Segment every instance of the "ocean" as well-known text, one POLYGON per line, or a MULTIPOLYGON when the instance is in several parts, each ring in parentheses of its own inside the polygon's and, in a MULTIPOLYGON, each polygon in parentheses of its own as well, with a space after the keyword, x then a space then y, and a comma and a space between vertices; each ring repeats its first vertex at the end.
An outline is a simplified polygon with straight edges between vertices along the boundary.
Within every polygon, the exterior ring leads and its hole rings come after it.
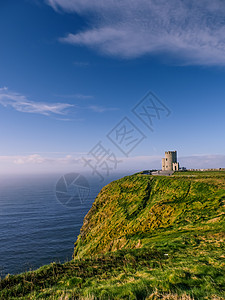
POLYGON ((76 239, 79 234, 84 218, 102 187, 108 183, 119 178, 123 177, 123 174, 115 174, 102 183, 96 177, 92 176, 79 177, 76 181, 74 189, 78 187, 78 197, 71 197, 76 192, 71 187, 71 183, 78 174, 70 174, 70 176, 50 175, 13 175, 0 176, 0 277, 2 278, 9 274, 15 274, 30 270, 36 269, 43 265, 53 262, 63 262, 71 260, 76 239), (65 184, 66 180, 69 188, 65 191, 65 184))

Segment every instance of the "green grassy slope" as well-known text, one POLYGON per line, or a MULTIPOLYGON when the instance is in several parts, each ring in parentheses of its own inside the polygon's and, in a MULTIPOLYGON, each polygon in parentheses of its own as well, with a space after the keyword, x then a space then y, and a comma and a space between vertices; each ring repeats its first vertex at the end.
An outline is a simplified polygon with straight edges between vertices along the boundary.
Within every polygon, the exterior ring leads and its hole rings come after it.
POLYGON ((102 189, 85 219, 79 236, 75 244, 74 260, 65 264, 52 264, 30 272, 19 275, 9 276, 0 281, 0 299, 149 299, 225 299, 225 255, 224 251, 225 223, 224 217, 225 193, 225 172, 185 172, 175 173, 173 177, 151 176, 138 174, 126 177, 111 183, 102 189))
POLYGON ((74 256, 81 257, 93 254, 100 254, 110 251, 114 251, 123 248, 127 248, 131 249, 135 248, 148 247, 160 242, 188 236, 189 239, 198 235, 200 244, 201 235, 207 231, 207 235, 210 235, 212 231, 220 234, 221 228, 221 223, 224 219, 224 214, 225 192, 223 184, 224 176, 215 178, 198 175, 194 178, 187 176, 190 174, 171 177, 147 176, 137 174, 120 179, 104 187, 96 199, 91 209, 85 218, 84 223, 77 241, 75 249, 74 256))

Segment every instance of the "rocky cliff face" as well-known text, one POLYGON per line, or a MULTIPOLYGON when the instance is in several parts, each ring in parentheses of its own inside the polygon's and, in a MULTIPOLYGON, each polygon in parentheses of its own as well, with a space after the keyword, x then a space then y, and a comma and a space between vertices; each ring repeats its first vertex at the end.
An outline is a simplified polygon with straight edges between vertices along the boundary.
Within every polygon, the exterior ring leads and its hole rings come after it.
POLYGON ((82 257, 99 254, 124 248, 132 249, 146 247, 152 247, 163 242, 175 242, 186 237, 190 240, 196 240, 196 236, 203 237, 207 232, 216 231, 219 235, 221 231, 221 225, 224 219, 225 185, 225 174, 221 173, 217 176, 211 175, 202 176, 185 174, 169 177, 149 176, 138 174, 126 177, 111 183, 103 188, 97 197, 91 209, 86 216, 79 236, 75 244, 74 257, 82 257))

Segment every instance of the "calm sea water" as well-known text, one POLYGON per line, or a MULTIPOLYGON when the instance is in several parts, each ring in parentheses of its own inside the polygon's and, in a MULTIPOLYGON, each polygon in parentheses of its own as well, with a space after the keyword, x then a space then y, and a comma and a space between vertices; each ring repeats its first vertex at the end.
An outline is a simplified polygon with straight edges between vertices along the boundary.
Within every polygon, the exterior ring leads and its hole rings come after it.
POLYGON ((0 176, 0 276, 3 277, 9 273, 14 274, 37 268, 43 265, 54 261, 59 262, 64 262, 71 259, 75 242, 83 222, 83 218, 91 207, 95 198, 103 186, 111 181, 119 178, 123 176, 121 173, 113 176, 101 184, 97 178, 87 177, 90 187, 90 194, 83 204, 77 207, 67 207, 62 205, 57 199, 55 191, 57 182, 60 176, 58 175, 0 176))

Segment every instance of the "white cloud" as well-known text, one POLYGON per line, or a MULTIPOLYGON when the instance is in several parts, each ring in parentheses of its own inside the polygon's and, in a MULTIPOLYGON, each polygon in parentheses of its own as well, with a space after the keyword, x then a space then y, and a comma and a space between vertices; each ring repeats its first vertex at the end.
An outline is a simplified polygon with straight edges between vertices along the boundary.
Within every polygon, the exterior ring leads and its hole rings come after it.
POLYGON ((83 164, 79 154, 65 155, 55 153, 45 154, 35 154, 0 156, 0 174, 5 174, 9 173, 14 174, 21 173, 41 173, 50 172, 52 173, 57 172, 61 173, 62 172, 81 171, 83 167, 83 164))
MULTIPOLYGON (((11 107, 19 112, 40 114, 48 116, 53 114, 60 115, 65 115, 69 112, 73 112, 71 109, 76 106, 76 110, 89 110, 96 113, 100 113, 117 110, 117 108, 105 107, 100 106, 96 105, 83 106, 74 105, 66 103, 51 103, 35 102, 30 100, 25 96, 21 95, 21 94, 9 91, 6 87, 0 89, 0 104, 4 107, 11 107)), ((79 99, 82 100, 88 100, 93 98, 93 96, 80 94, 72 94, 70 95, 58 95, 58 97, 79 99)), ((73 121, 73 119, 64 118, 64 117, 62 118, 57 118, 58 120, 69 121, 73 121)), ((81 119, 76 119, 76 121, 83 121, 82 117, 81 119)))
POLYGON ((166 53, 174 56, 184 63, 188 64, 213 65, 225 64, 225 2, 221 0, 182 1, 178 0, 125 0, 121 1, 117 0, 46 0, 49 5, 54 9, 77 13, 88 18, 91 27, 85 31, 68 33, 68 35, 60 39, 60 41, 76 45, 91 47, 105 54, 128 58, 132 58, 147 54, 166 53))
POLYGON ((70 98, 85 100, 89 99, 93 99, 94 97, 90 95, 78 94, 67 94, 63 95, 56 95, 57 97, 70 98))
POLYGON ((68 109, 74 106, 73 105, 65 103, 51 103, 35 102, 30 100, 25 96, 18 93, 12 92, 7 89, 9 88, 3 87, 5 88, 0 88, 0 104, 5 107, 11 107, 20 112, 31 113, 41 114, 43 115, 58 114, 63 115, 65 114, 67 109, 68 109))
POLYGON ((29 155, 22 155, 0 156, 0 162, 9 162, 13 163, 17 165, 30 164, 39 164, 54 163, 71 164, 76 163, 80 161, 81 160, 77 158, 73 158, 75 157, 71 155, 67 155, 63 157, 56 157, 58 158, 52 157, 46 157, 39 154, 31 154, 29 155))
MULTIPOLYGON (((192 169, 222 168, 225 168, 225 155, 219 155, 213 154, 215 155, 207 154, 204 154, 200 155, 192 155, 185 157, 178 157, 179 162, 181 167, 184 167, 192 169)), ((161 169, 161 161, 162 157, 160 156, 134 156, 136 157, 120 158, 123 162, 118 165, 119 170, 128 170, 139 171, 153 169, 161 169)))
POLYGON ((16 165, 24 165, 29 164, 27 165, 52 164, 69 164, 67 165, 75 164, 79 163, 81 161, 80 158, 75 157, 71 155, 67 155, 62 157, 49 157, 43 156, 39 154, 32 154, 28 155, 20 155, 4 156, 0 156, 0 163, 12 163, 16 165))
POLYGON ((225 155, 210 155, 204 154, 206 155, 196 155, 185 157, 180 157, 179 159, 181 166, 183 166, 189 168, 194 168, 198 169, 205 168, 225 168, 225 155))
POLYGON ((29 164, 41 164, 47 161, 46 160, 46 159, 37 154, 34 154, 32 155, 20 157, 15 158, 14 163, 20 165, 28 163, 29 164))
POLYGON ((94 105, 90 105, 92 106, 89 106, 86 108, 94 112, 101 113, 109 111, 114 111, 119 109, 115 108, 105 107, 94 105))
MULTIPOLYGON (((70 171, 75 172, 77 171, 92 174, 92 169, 88 167, 84 167, 84 163, 81 157, 86 157, 87 153, 75 153, 71 154, 53 153, 33 153, 35 154, 4 156, 0 156, 0 173, 13 173, 46 172, 66 172, 70 171)), ((127 158, 121 157, 117 157, 118 163, 117 169, 113 170, 111 176, 115 173, 121 172, 130 174, 136 172, 151 169, 161 169, 161 156, 136 156, 127 158)), ((179 157, 180 166, 190 168, 225 168, 225 155, 206 155, 194 155, 187 157, 179 157)))

